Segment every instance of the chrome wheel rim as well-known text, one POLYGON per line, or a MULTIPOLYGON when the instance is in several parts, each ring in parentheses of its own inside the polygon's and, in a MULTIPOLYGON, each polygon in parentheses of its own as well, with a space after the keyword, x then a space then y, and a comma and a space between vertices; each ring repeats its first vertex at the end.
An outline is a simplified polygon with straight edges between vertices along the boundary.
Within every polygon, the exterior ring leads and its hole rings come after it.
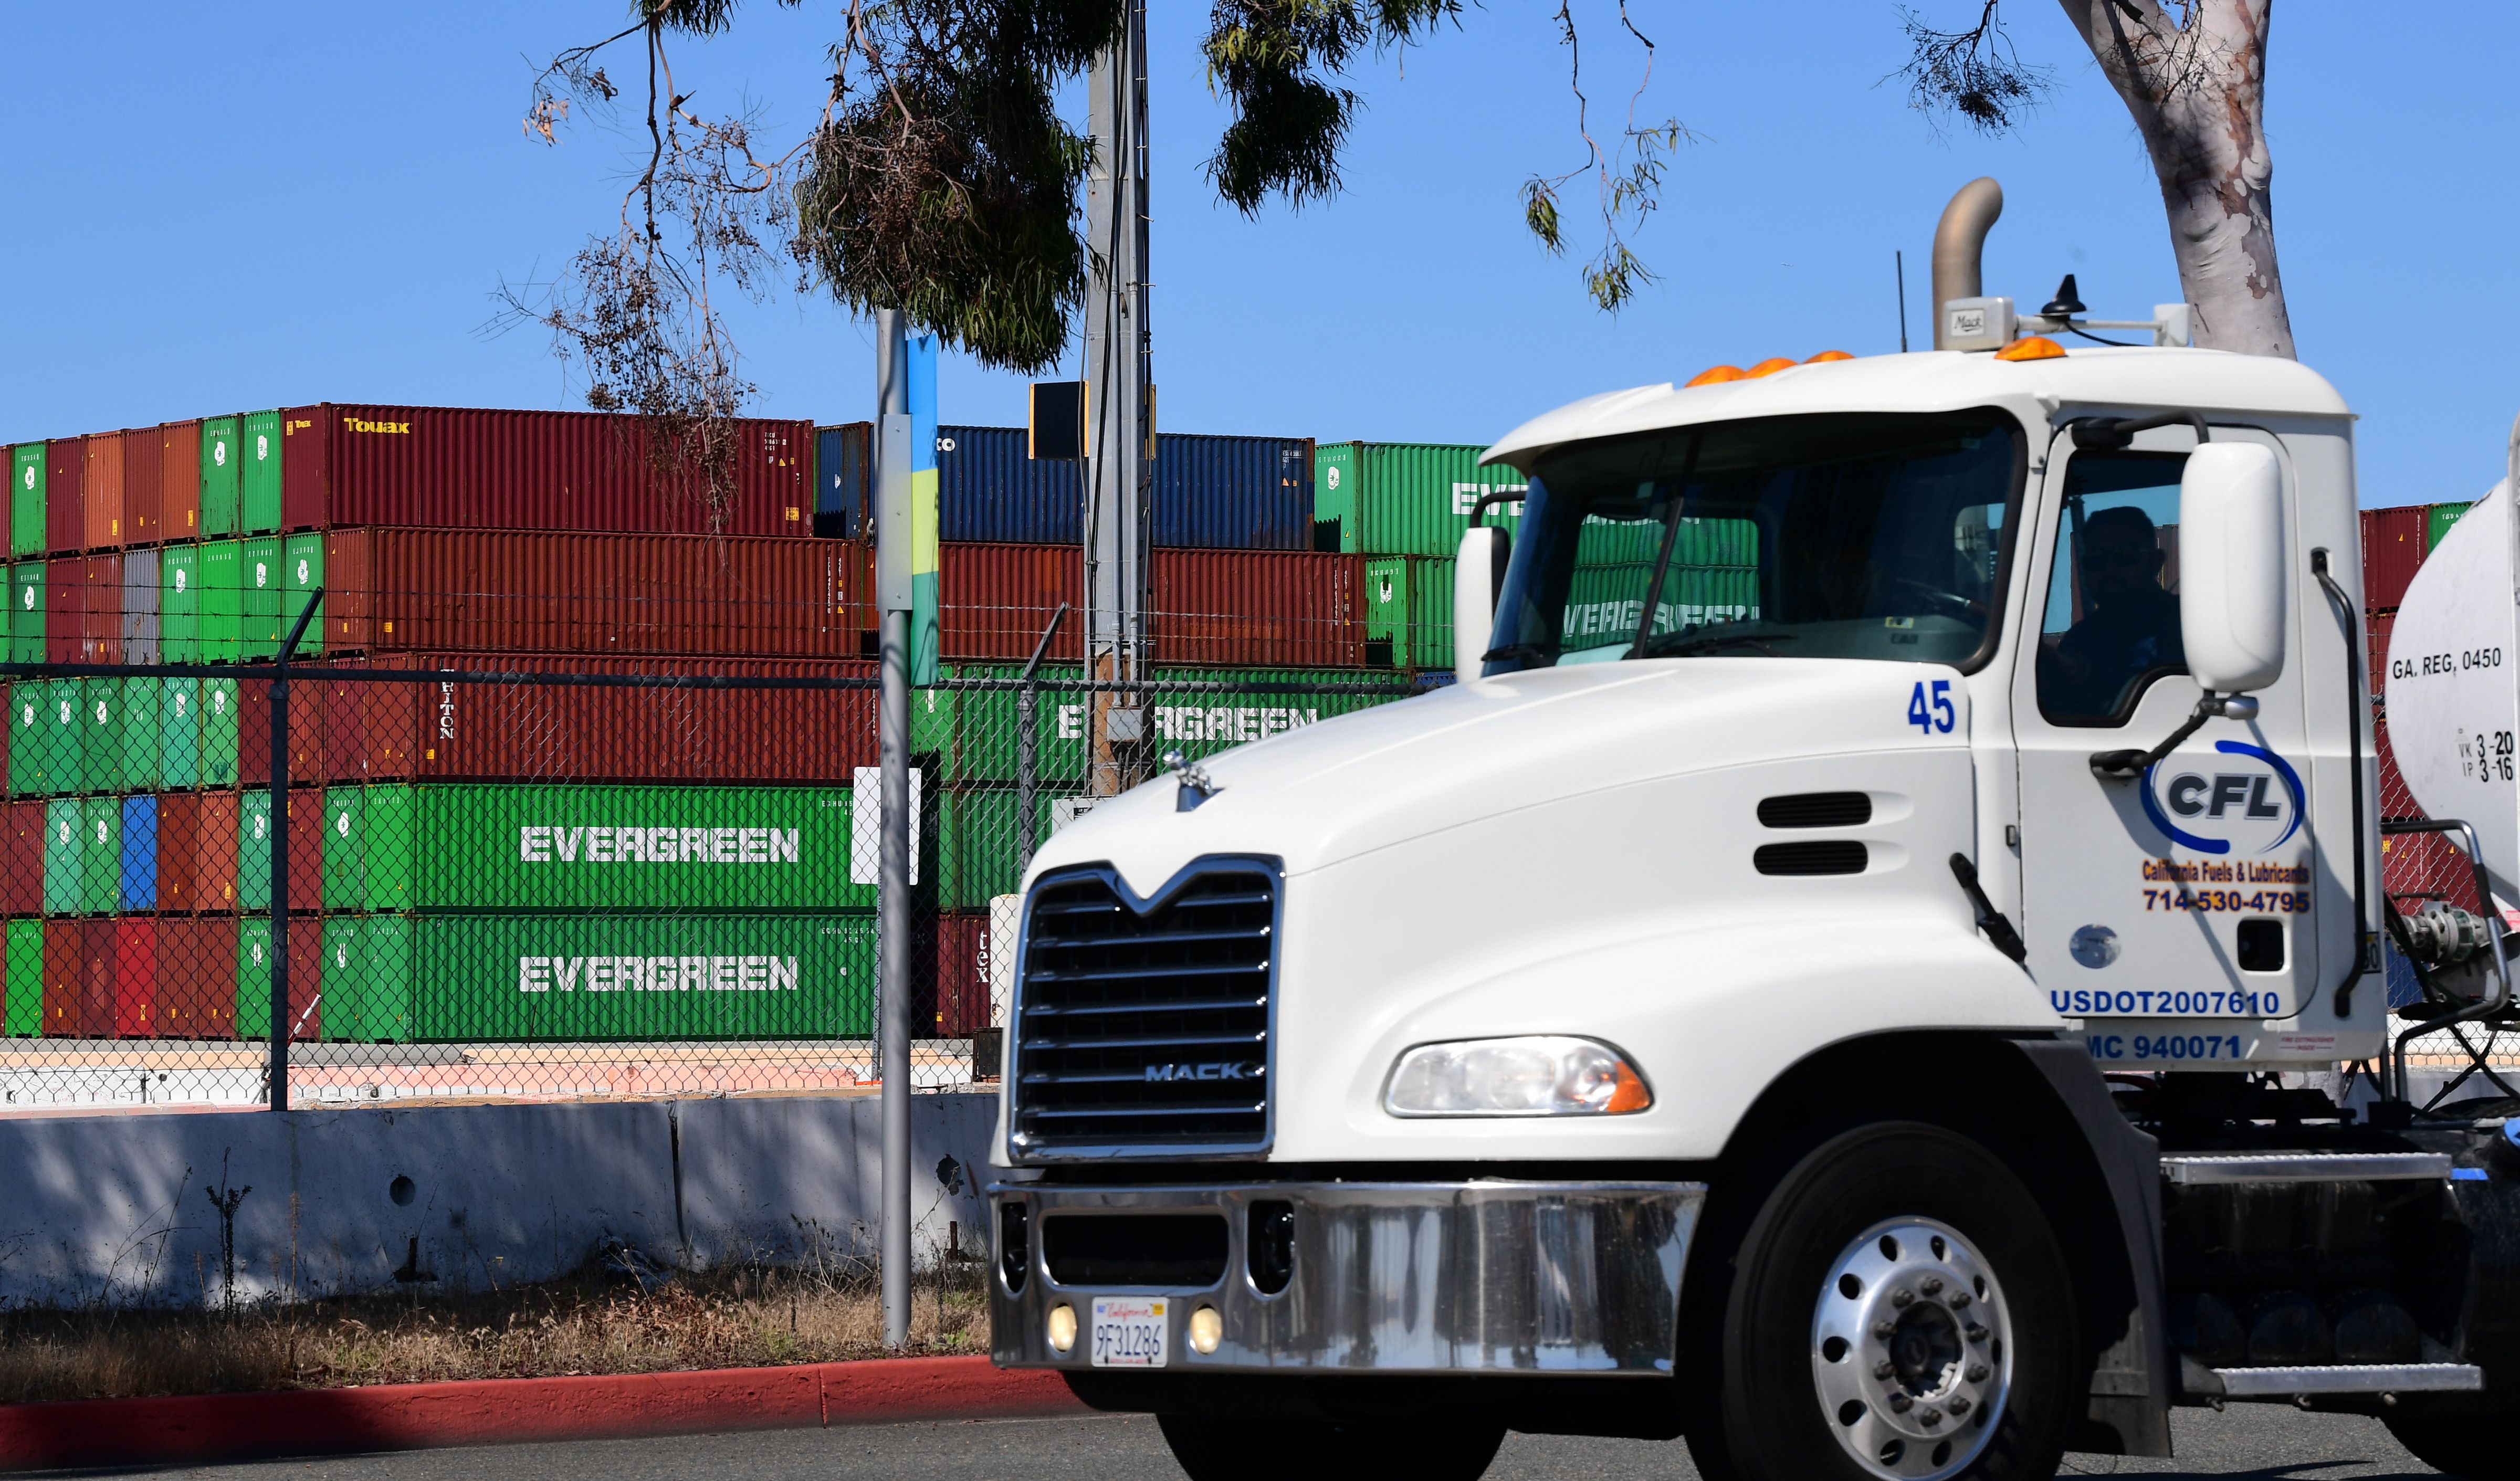
POLYGON ((1864 1470, 1886 1481, 1939 1481, 1961 1472, 1983 1452, 2003 1413, 2013 1347, 2008 1304, 1981 1252, 1958 1231, 1936 1220, 1912 1217, 1884 1221, 1849 1243, 1830 1267, 1818 1298, 1812 1327, 1811 1358, 1818 1401, 1827 1427, 1864 1470))

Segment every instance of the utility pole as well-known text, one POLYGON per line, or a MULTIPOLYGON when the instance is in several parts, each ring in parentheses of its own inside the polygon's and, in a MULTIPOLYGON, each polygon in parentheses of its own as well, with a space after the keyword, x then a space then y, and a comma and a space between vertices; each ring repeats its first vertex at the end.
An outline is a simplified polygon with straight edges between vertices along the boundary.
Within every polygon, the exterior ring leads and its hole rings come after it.
POLYGON ((912 419, 909 414, 909 367, 903 315, 880 309, 876 316, 878 351, 878 414, 875 477, 880 632, 878 1052, 881 1120, 880 1277, 885 1344, 896 1349, 907 1343, 911 1317, 910 1136, 910 1010, 911 974, 909 663, 912 599, 911 535, 912 419))
MULTIPOLYGON (((1087 217, 1090 245, 1105 265, 1089 288, 1083 371, 1087 386, 1085 547, 1086 661, 1089 678, 1129 682, 1145 678, 1148 658, 1148 606, 1154 417, 1148 272, 1148 229, 1147 94, 1144 0, 1130 0, 1121 32, 1095 62, 1089 73, 1090 130, 1098 154, 1088 187, 1087 217)), ((1092 696, 1092 796, 1113 796, 1142 778, 1147 741, 1141 696, 1124 691, 1095 691, 1092 696)))

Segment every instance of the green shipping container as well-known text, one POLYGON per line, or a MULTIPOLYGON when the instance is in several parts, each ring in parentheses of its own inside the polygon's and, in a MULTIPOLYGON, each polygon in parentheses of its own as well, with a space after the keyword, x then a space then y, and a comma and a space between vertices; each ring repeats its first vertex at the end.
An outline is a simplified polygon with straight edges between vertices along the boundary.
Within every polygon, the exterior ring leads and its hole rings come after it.
POLYGON ((12 556, 43 555, 46 551, 46 443, 18 444, 12 451, 11 539, 10 552, 12 556))
POLYGON ((2472 507, 2472 503, 2443 503, 2428 506, 2426 516, 2426 554, 2430 554, 2468 509, 2472 507))
POLYGON ((45 586, 47 565, 43 561, 29 561, 12 566, 10 576, 10 620, 8 626, 10 661, 38 664, 47 660, 45 649, 47 626, 45 586))
POLYGON ((202 424, 201 479, 201 533, 205 538, 232 537, 243 532, 241 499, 243 459, 239 443, 239 418, 233 417, 205 419, 202 424))
MULTIPOLYGON (((936 908, 948 910, 983 910, 998 896, 1014 893, 1018 886, 1015 790, 1011 786, 996 785, 972 789, 945 788, 931 802, 923 798, 917 893, 933 889, 936 908)), ((1037 795, 1032 837, 1036 848, 1052 834, 1058 798, 1047 788, 1037 795)))
MULTIPOLYGON (((1491 493, 1519 492, 1528 485, 1522 473, 1508 467, 1480 468, 1477 460, 1484 448, 1470 445, 1344 442, 1319 444, 1316 453, 1316 545, 1328 545, 1326 525, 1336 524, 1338 551, 1351 554, 1455 557, 1478 501, 1491 493)), ((1586 528, 1578 550, 1588 564, 1652 559, 1658 530, 1643 523, 1597 521, 1586 528)), ((1519 503, 1491 507, 1482 522, 1518 530, 1519 503)))
POLYGON ((282 593, 281 543, 277 537, 249 538, 242 542, 240 568, 242 634, 241 655, 247 662, 276 655, 281 629, 282 593))
POLYGON ((122 853, 122 800, 116 796, 80 798, 78 880, 76 892, 79 914, 112 915, 120 908, 122 853))
MULTIPOLYGON (((239 1038, 267 1041, 270 1030, 270 922, 267 916, 248 916, 239 920, 235 1023, 239 1038)), ((301 925, 292 920, 292 930, 315 928, 312 922, 301 925)))
POLYGON ((424 916, 413 920, 413 981, 420 1040, 444 1042, 653 1039, 863 1038, 872 1032, 876 924, 869 916, 424 916))
POLYGON ((202 593, 198 620, 200 652, 204 662, 238 662, 244 652, 243 541, 227 540, 203 543, 198 547, 198 572, 202 593))
MULTIPOLYGON (((1391 675, 1315 670, 1165 668, 1154 671, 1157 679, 1279 685, 1381 685, 1380 691, 1329 694, 1250 692, 1154 693, 1148 697, 1148 717, 1157 740, 1216 742, 1191 748, 1198 754, 1408 696, 1407 685, 1391 675)), ((923 689, 912 695, 912 749, 948 785, 969 783, 1012 783, 1017 772, 1018 692, 923 689)), ((1036 706, 1036 782, 1043 787, 1080 791, 1088 773, 1090 709, 1085 692, 1056 687, 1076 677, 1077 670, 1044 668, 1036 706)), ((944 665, 945 678, 1012 678, 1020 676, 1016 665, 944 665)))
POLYGON ((11 690, 11 747, 9 759, 9 783, 12 793, 22 797, 58 795, 76 791, 84 770, 79 720, 79 681, 72 679, 20 681, 11 690))
POLYGON ((176 677, 159 680, 159 785, 169 789, 183 790, 202 786, 201 744, 201 679, 189 677, 176 677))
POLYGON ((160 552, 159 631, 161 661, 171 665, 194 664, 203 661, 200 642, 202 592, 200 565, 201 547, 196 545, 169 545, 160 552))
POLYGON ((199 786, 221 787, 236 785, 239 780, 239 681, 226 678, 203 678, 199 681, 199 786))
MULTIPOLYGON (((415 1032, 418 966, 416 955, 417 920, 408 916, 332 916, 322 920, 322 994, 321 1036, 327 1040, 373 1043, 408 1042, 415 1032)), ((316 928, 313 921, 292 925, 292 930, 316 928)))
POLYGON ((123 790, 127 784, 128 755, 125 744, 127 707, 122 679, 91 678, 78 681, 78 708, 82 764, 77 789, 84 792, 110 792, 123 790))
POLYGON ((279 530, 282 523, 282 425, 279 411, 265 411, 246 415, 242 420, 240 442, 243 459, 241 530, 248 534, 279 530))
POLYGON ((1368 664, 1418 669, 1449 669, 1453 667, 1453 580, 1456 559, 1436 557, 1382 557, 1367 559, 1365 599, 1368 664))
POLYGON ((5 952, 5 1033, 11 1037, 39 1037, 42 1030, 42 921, 35 920, 18 919, 7 921, 5 952))
POLYGON ((330 788, 325 794, 323 898, 326 909, 361 911, 819 911, 874 909, 874 886, 851 882, 852 809, 849 788, 582 786, 382 784, 330 788))
POLYGON ((119 789, 131 792, 154 792, 163 785, 162 749, 162 681, 155 677, 132 677, 121 680, 124 713, 121 733, 123 753, 119 789))
MULTIPOLYGON (((271 905, 270 877, 272 824, 271 794, 267 788, 257 787, 240 792, 238 813, 237 908, 242 913, 268 913, 271 905)), ((303 865, 293 856, 290 862, 292 873, 303 865)), ((292 888, 292 898, 302 901, 304 897, 292 888)))
MULTIPOLYGON (((1665 576, 1663 589, 1668 598, 1657 606, 1653 632, 1660 634, 1715 622, 1756 617, 1760 610, 1756 568, 1715 564, 1688 559, 1706 552, 1688 550, 1686 540, 1665 576)), ((1641 563, 1580 568, 1574 573, 1563 613, 1562 651, 1575 651, 1610 641, 1632 640, 1644 593, 1652 579, 1652 564, 1641 563)))
MULTIPOLYGON (((313 597, 325 584, 324 557, 325 537, 320 531, 290 536, 285 541, 282 554, 282 593, 277 633, 284 639, 313 597)), ((298 653, 320 651, 325 632, 324 603, 317 600, 314 611, 298 644, 298 653)))
POLYGON ((48 916, 78 915, 84 895, 83 878, 87 851, 83 840, 84 804, 76 798, 57 798, 47 803, 42 893, 44 913, 48 916))

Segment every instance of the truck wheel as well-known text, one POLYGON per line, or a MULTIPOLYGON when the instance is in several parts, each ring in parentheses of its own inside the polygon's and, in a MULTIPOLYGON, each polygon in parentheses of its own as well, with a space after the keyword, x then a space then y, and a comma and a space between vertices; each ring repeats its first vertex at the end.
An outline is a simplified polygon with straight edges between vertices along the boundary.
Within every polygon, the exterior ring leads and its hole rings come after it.
POLYGON ((1413 1481, 1478 1481, 1501 1447, 1506 1427, 1456 1414, 1363 1422, 1351 1425, 1295 1420, 1229 1418, 1165 1414, 1157 1415, 1159 1427, 1178 1463, 1191 1481, 1273 1481, 1321 1476, 1409 1477, 1413 1481))
POLYGON ((1885 1123, 1843 1134, 1812 1152, 1782 1179, 1743 1235, 1727 1311, 1720 1405, 1724 1447, 1746 1481, 1935 1481, 1963 1476, 1993 1481, 2052 1475, 2081 1396, 2076 1392, 2077 1314, 2063 1256, 2032 1194, 2002 1163, 1968 1140, 1927 1124, 1885 1123))
POLYGON ((2384 1415, 2384 1423, 2403 1447, 2423 1463, 2450 1476, 2472 1481, 2492 1481, 2520 1476, 2520 1452, 2513 1449, 2509 1414, 2482 1414, 2384 1415))

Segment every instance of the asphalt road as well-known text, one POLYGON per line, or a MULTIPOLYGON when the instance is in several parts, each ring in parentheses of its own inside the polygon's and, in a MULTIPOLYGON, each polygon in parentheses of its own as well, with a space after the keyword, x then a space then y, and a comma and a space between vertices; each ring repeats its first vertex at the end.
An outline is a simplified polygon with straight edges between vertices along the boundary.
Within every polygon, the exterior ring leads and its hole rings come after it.
MULTIPOLYGON (((201 1477, 207 1481, 991 1481, 1004 1477, 1031 1481, 1107 1481, 1115 1475, 1163 1479, 1179 1476, 1150 1418, 1102 1416, 1073 1419, 869 1426, 725 1436, 504 1447, 111 1474, 201 1477)), ((2222 1414, 2183 1410, 2173 1414, 2177 1461, 2069 1456, 2064 1474, 2249 1478, 2253 1481, 2330 1481, 2437 1474, 2407 1457, 2376 1420, 2299 1413, 2280 1405, 2239 1405, 2222 1414)), ((1488 1473, 1490 1481, 1634 1481, 1696 1477, 1682 1444, 1514 1435, 1488 1473)))

